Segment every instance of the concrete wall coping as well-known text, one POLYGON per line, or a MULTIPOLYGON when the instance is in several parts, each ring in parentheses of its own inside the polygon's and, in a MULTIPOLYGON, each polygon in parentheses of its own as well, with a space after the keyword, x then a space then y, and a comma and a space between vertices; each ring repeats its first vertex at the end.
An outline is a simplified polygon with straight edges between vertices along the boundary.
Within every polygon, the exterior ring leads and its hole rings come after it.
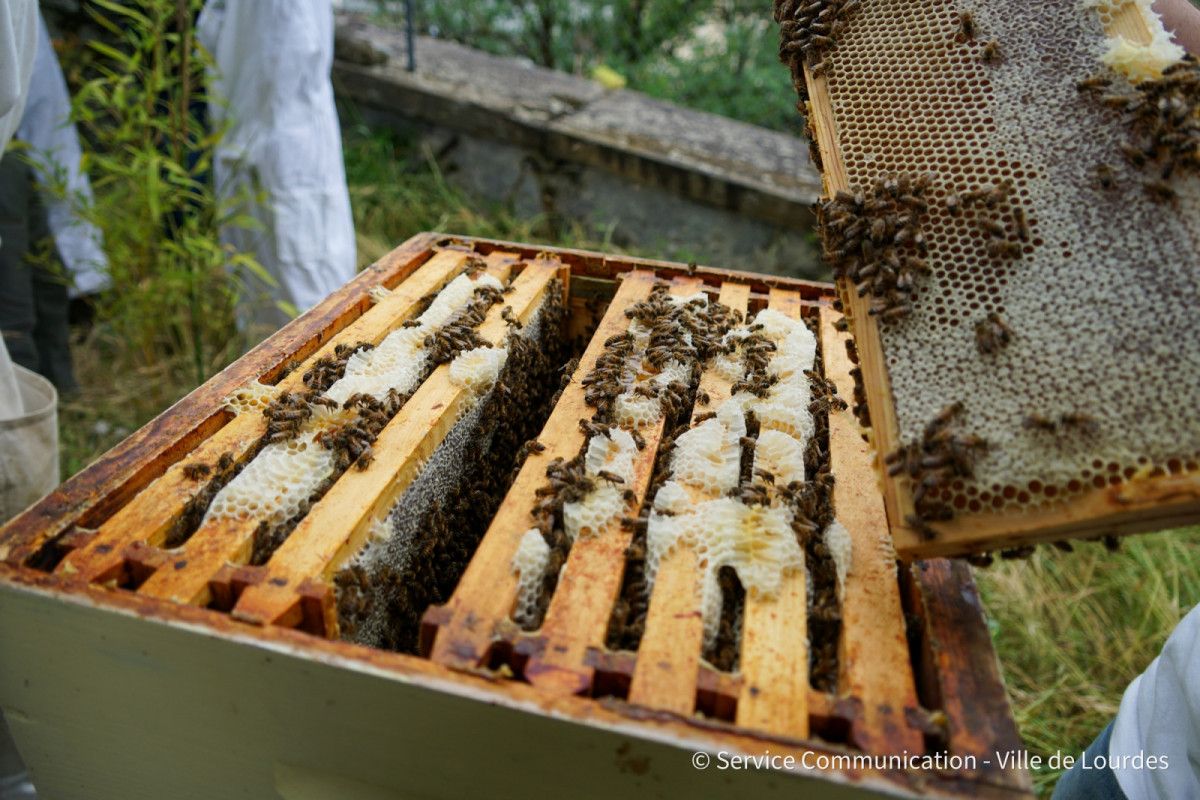
POLYGON ((821 195, 821 177, 809 160, 807 144, 798 138, 707 113, 690 110, 628 90, 608 90, 596 82, 431 37, 416 37, 416 72, 408 73, 405 35, 370 24, 356 15, 338 14, 334 79, 337 94, 418 120, 536 150, 549 158, 603 168, 624 177, 663 188, 692 199, 788 227, 803 228, 812 225, 808 206, 821 195))

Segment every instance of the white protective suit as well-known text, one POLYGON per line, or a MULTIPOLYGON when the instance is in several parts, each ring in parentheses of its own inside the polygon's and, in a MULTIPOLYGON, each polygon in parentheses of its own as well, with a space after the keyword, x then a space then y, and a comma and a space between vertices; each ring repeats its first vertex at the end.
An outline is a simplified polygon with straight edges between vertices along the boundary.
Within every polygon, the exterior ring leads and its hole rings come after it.
POLYGON ((199 20, 198 40, 212 53, 219 73, 212 87, 216 96, 208 109, 214 124, 231 123, 214 156, 215 183, 222 198, 236 197, 240 191, 265 192, 266 198, 252 202, 243 210, 262 224, 262 230, 228 228, 221 241, 254 256, 279 285, 272 288, 244 275, 252 296, 239 305, 239 324, 262 323, 278 327, 289 319, 278 304, 282 303, 304 312, 352 278, 356 271, 356 246, 330 74, 333 50, 333 14, 330 0, 209 0, 199 20))
MULTIPOLYGON (((0 4, 0 154, 1 158, 22 117, 28 86, 35 61, 37 29, 39 13, 36 0, 3 0, 0 4)), ((16 381, 7 350, 0 337, 0 392, 0 420, 19 416, 23 411, 16 381)))
POLYGON ((93 196, 90 182, 81 169, 82 151, 76 128, 70 121, 70 96, 44 21, 39 15, 36 59, 23 115, 15 137, 27 142, 32 150, 28 154, 42 173, 37 179, 48 187, 40 192, 42 203, 46 210, 48 227, 53 234, 58 253, 72 281, 70 296, 87 295, 106 289, 110 284, 100 230, 76 215, 76 203, 91 204, 93 196), (66 197, 60 197, 48 188, 60 183, 66 187, 66 197))
POLYGON ((36 0, 4 0, 0 5, 0 157, 21 120, 25 102, 27 89, 34 64, 38 20, 39 14, 36 0))

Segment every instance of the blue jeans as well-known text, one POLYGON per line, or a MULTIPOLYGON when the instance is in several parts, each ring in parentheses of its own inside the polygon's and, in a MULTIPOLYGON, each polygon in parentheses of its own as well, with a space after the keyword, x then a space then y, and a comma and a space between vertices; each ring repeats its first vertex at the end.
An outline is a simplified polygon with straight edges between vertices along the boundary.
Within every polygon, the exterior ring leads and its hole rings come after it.
MULTIPOLYGON (((1111 768, 1081 770, 1081 760, 1077 760, 1071 768, 1062 774, 1051 796, 1051 800, 1127 800, 1111 768)), ((1087 749, 1085 755, 1088 763, 1094 763, 1099 756, 1107 761, 1113 723, 1111 722, 1087 749)))

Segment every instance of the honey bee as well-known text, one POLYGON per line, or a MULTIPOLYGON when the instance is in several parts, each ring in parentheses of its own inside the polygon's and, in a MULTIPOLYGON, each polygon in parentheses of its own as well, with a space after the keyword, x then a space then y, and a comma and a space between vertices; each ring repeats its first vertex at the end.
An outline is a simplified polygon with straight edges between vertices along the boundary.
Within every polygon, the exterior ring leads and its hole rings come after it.
POLYGON ((625 480, 623 477, 607 470, 600 470, 596 473, 597 477, 610 483, 619 484, 624 484, 625 480))
POLYGON ((1094 434, 1099 432, 1099 423, 1091 416, 1082 412, 1069 412, 1061 415, 1058 421, 1059 425, 1063 428, 1074 428, 1090 434, 1094 434))
POLYGON ((1144 184, 1145 192, 1154 200, 1164 202, 1174 202, 1177 197, 1175 190, 1165 182, 1161 181, 1149 181, 1144 184))
POLYGON ((1058 422, 1039 413, 1031 413, 1022 419, 1022 427, 1029 429, 1034 429, 1041 430, 1053 433, 1058 431, 1058 422))
POLYGON ((230 452, 224 452, 219 458, 217 464, 217 469, 223 472, 229 469, 234 465, 235 461, 233 454, 230 452))
POLYGON ((927 522, 916 515, 910 514, 905 516, 905 523, 911 528, 918 532, 923 541, 929 541, 937 537, 937 531, 930 526, 927 522))
POLYGON ((946 406, 928 422, 924 430, 924 437, 926 441, 931 441, 943 430, 947 427, 953 418, 965 410, 965 406, 962 401, 956 400, 946 406))
POLYGON ((967 40, 973 39, 976 33, 976 27, 973 15, 969 12, 961 12, 960 16, 959 31, 967 40))
POLYGON ((959 195, 952 193, 947 196, 945 202, 946 207, 950 215, 957 218, 961 212, 961 201, 959 195))
POLYGON ((1126 143, 1119 144, 1120 151, 1131 164, 1136 167, 1143 167, 1146 161, 1146 154, 1141 150, 1133 146, 1126 143))
POLYGON ((972 553, 965 556, 965 560, 973 567, 982 568, 990 567, 994 562, 994 558, 990 552, 984 552, 980 553, 972 553))
POLYGON ((998 42, 993 40, 987 43, 982 50, 979 57, 980 61, 986 64, 995 63, 1003 58, 998 42))
POLYGON ((1015 258, 1020 256, 1022 249, 1020 244, 1016 242, 997 240, 993 239, 987 243, 986 249, 989 256, 995 258, 1005 258, 1003 257, 1015 258))
POLYGON ((990 312, 985 319, 975 325, 975 338, 978 349, 981 353, 990 354, 997 352, 1000 348, 1006 346, 1011 340, 1012 331, 998 312, 990 312))
POLYGON ((998 222, 994 220, 986 218, 979 218, 977 221, 978 226, 995 237, 1002 238, 1006 237, 1006 230, 1004 226, 998 222))
POLYGON ((210 474, 211 468, 206 464, 197 462, 188 464, 183 466, 182 470, 185 477, 190 480, 197 481, 210 474))
POLYGON ((1015 208, 1012 213, 1017 226, 1018 238, 1024 241, 1028 241, 1032 238, 1031 231, 1025 211, 1021 208, 1015 208))
POLYGON ((1097 75, 1090 78, 1082 80, 1076 83, 1077 90, 1082 91, 1098 91, 1110 85, 1112 80, 1107 77, 1102 75, 1097 75))

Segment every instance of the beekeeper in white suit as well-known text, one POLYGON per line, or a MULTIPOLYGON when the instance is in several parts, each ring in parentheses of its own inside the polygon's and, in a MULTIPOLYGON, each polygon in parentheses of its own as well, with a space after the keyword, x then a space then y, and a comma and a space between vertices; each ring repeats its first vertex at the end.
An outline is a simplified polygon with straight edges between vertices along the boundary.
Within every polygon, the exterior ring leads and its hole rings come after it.
POLYGON ((216 187, 223 198, 237 197, 239 192, 264 193, 243 209, 262 224, 262 230, 229 227, 221 238, 240 252, 251 253, 278 285, 271 287, 251 276, 243 275, 248 291, 239 306, 239 325, 262 324, 276 327, 288 321, 291 312, 304 312, 354 276, 356 269, 356 245, 342 157, 341 140, 330 77, 333 48, 333 12, 329 0, 209 0, 198 22, 198 40, 213 54, 219 74, 212 86, 215 97, 208 109, 214 124, 231 123, 214 156, 216 187))
MULTIPOLYGON (((36 52, 38 9, 36 0, 3 0, 0 4, 0 158, 21 120, 36 52)), ((34 800, 36 793, 25 772, 2 717, 0 717, 0 800, 34 800)), ((20 415, 23 409, 6 347, 0 338, 0 420, 20 415)))

